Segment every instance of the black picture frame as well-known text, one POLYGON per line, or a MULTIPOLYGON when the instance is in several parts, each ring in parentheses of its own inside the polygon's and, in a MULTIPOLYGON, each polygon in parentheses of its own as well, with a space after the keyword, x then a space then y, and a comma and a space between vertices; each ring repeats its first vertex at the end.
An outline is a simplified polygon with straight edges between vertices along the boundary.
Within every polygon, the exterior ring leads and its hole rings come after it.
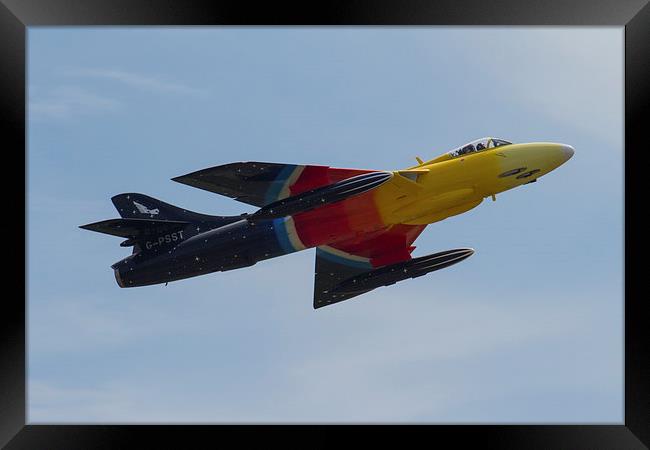
POLYGON ((542 2, 531 0, 504 0, 487 2, 479 0, 414 1, 356 0, 296 4, 267 2, 208 1, 132 0, 0 0, 0 46, 2 66, 0 73, 2 118, 5 129, 3 192, 14 208, 4 208, 3 232, 6 267, 3 271, 5 291, 2 301, 0 355, 0 444, 9 449, 36 448, 121 448, 133 446, 136 439, 145 439, 148 447, 190 447, 188 441, 218 444, 228 438, 248 438, 250 430, 261 434, 262 438, 274 436, 281 430, 314 432, 308 445, 340 445, 337 430, 353 431, 350 427, 313 425, 284 427, 266 426, 244 427, 240 426, 88 425, 26 425, 26 280, 26 215, 17 218, 18 202, 20 186, 26 190, 26 125, 25 120, 26 26, 108 25, 472 25, 490 25, 625 26, 625 417, 622 425, 498 425, 362 426, 381 441, 398 431, 403 446, 405 432, 435 445, 440 439, 453 440, 455 447, 469 445, 495 448, 632 449, 650 446, 650 396, 648 390, 650 375, 649 340, 644 328, 649 319, 642 288, 642 263, 635 264, 633 256, 642 240, 640 229, 643 220, 635 220, 634 213, 643 211, 641 164, 637 155, 648 150, 645 116, 650 104, 650 7, 647 0, 554 0, 542 2))

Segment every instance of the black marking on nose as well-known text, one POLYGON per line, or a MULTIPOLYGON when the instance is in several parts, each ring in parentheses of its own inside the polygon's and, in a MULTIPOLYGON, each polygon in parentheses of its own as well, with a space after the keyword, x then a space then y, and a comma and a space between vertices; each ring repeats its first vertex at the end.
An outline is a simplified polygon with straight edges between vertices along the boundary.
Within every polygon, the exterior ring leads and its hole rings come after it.
POLYGON ((519 179, 527 178, 540 171, 540 169, 536 169, 532 170, 517 176, 516 178, 519 179))
POLYGON ((521 167, 519 168, 513 169, 505 172, 499 175, 500 178, 502 178, 514 175, 519 173, 522 172, 528 168, 524 167, 521 167))

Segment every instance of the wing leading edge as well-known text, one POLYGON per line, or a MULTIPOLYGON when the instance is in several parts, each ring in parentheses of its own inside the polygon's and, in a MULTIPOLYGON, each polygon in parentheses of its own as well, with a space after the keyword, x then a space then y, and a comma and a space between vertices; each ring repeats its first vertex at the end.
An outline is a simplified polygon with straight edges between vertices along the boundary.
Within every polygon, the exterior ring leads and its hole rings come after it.
POLYGON ((473 249, 461 248, 424 256, 393 264, 388 265, 373 269, 369 267, 351 266, 334 262, 318 250, 316 260, 316 276, 314 298, 314 309, 343 301, 368 292, 382 286, 388 286, 400 281, 425 275, 431 272, 445 268, 462 261, 474 253, 473 249))
POLYGON ((425 275, 460 262, 475 253, 472 249, 462 248, 445 251, 412 259, 410 253, 416 248, 411 245, 423 230, 426 225, 396 225, 373 235, 369 235, 364 239, 353 242, 344 242, 316 248, 316 257, 313 305, 314 309, 347 300, 383 286, 388 286, 400 281, 425 275))
POLYGON ((328 246, 317 246, 316 255, 314 295, 314 309, 319 308, 326 305, 343 301, 368 291, 353 293, 334 292, 335 288, 345 281, 370 272, 378 268, 411 260, 411 252, 416 248, 411 245, 427 225, 395 225, 374 233, 369 233, 358 239, 339 242, 328 246))
POLYGON ((174 178, 171 180, 226 196, 245 203, 261 207, 273 202, 307 191, 343 180, 354 176, 376 171, 372 170, 331 168, 327 166, 309 165, 301 165, 261 162, 237 162, 201 170, 174 178))

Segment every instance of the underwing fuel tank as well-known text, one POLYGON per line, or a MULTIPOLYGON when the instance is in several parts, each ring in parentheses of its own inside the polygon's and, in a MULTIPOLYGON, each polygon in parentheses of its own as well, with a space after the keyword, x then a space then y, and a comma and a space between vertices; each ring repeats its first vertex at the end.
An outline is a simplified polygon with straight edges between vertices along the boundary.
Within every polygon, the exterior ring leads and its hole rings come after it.
POLYGON ((394 264, 369 271, 355 276, 345 280, 340 283, 331 290, 332 293, 346 295, 363 293, 382 286, 387 286, 406 279, 419 277, 431 272, 445 268, 460 262, 474 254, 474 250, 469 248, 461 248, 445 251, 412 259, 408 261, 394 264))
POLYGON ((344 200, 350 197, 364 193, 376 188, 390 180, 394 174, 382 171, 363 174, 342 180, 338 182, 282 199, 264 206, 253 214, 245 217, 250 222, 262 220, 280 218, 308 211, 318 207, 344 200))

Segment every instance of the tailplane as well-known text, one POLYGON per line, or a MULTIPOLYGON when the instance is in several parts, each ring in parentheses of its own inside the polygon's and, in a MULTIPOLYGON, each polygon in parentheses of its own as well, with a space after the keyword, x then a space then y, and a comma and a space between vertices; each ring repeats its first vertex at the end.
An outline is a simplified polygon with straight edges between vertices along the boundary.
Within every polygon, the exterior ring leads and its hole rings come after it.
POLYGON ((135 251, 144 246, 147 250, 157 246, 163 246, 183 239, 183 231, 192 223, 184 221, 158 220, 148 219, 121 218, 123 219, 111 219, 80 226, 80 228, 120 237, 128 239, 120 244, 124 247, 133 246, 135 251), (141 247, 137 245, 144 243, 141 247))

